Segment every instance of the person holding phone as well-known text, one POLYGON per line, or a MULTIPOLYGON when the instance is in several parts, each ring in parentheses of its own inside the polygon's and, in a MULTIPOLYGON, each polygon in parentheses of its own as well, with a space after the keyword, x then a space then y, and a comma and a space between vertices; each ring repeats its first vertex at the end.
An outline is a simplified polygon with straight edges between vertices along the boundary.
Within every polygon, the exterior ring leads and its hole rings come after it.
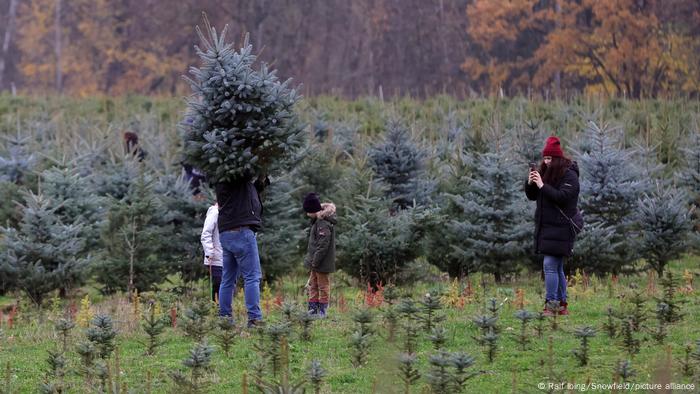
POLYGON ((536 202, 534 244, 536 253, 544 255, 543 267, 545 282, 545 303, 544 314, 550 316, 555 313, 550 306, 550 301, 558 301, 560 306, 559 314, 565 315, 569 314, 567 298, 567 283, 563 268, 564 258, 572 256, 576 232, 572 229, 570 217, 576 216, 579 192, 579 170, 577 164, 565 155, 561 147, 560 139, 551 135, 546 141, 542 154, 542 161, 538 169, 535 163, 531 163, 528 179, 525 185, 525 192, 528 199, 536 202))

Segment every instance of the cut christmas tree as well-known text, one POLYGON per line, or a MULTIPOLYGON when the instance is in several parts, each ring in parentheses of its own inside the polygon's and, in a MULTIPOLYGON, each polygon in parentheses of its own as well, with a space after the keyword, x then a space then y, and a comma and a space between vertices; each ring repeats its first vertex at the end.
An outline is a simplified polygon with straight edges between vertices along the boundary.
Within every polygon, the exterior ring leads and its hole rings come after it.
POLYGON ((188 163, 205 172, 211 183, 233 182, 262 174, 268 174, 285 165, 303 143, 303 128, 294 109, 294 105, 299 99, 296 90, 289 87, 290 80, 281 82, 263 61, 256 70, 256 57, 246 35, 242 48, 234 50, 233 45, 226 42, 226 27, 219 35, 204 17, 207 38, 197 26, 197 33, 203 44, 203 48, 196 46, 196 51, 201 60, 201 65, 190 69, 191 78, 185 77, 192 89, 192 94, 187 101, 187 111, 182 127, 184 136, 185 158, 188 163))

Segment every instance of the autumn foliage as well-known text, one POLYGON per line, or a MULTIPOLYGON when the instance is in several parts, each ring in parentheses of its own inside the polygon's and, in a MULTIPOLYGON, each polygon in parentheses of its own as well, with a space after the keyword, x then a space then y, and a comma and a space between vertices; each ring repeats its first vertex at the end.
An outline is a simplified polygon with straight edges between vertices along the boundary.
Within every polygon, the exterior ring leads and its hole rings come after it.
POLYGON ((505 89, 509 91, 525 91, 529 89, 550 88, 556 91, 582 89, 586 91, 634 98, 651 97, 683 93, 696 95, 700 87, 700 42, 697 38, 700 22, 700 3, 694 1, 674 0, 667 1, 657 0, 477 0, 466 9, 470 24, 468 30, 474 49, 462 65, 463 70, 483 89, 505 89))

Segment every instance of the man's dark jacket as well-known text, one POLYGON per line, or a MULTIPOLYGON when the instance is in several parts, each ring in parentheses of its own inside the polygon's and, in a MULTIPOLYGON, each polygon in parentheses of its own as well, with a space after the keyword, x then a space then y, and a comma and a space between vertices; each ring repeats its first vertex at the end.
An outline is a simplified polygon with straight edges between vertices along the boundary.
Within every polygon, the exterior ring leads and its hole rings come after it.
POLYGON ((266 186, 270 183, 268 178, 254 180, 246 179, 235 182, 217 184, 215 187, 216 198, 219 205, 218 229, 219 233, 243 227, 248 227, 257 233, 262 227, 262 219, 263 207, 260 195, 266 186))

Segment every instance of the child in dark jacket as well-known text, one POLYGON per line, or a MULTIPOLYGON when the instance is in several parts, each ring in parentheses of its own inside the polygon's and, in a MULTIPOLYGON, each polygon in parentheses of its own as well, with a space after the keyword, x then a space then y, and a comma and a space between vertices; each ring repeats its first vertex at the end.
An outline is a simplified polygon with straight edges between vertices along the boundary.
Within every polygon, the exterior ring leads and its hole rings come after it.
POLYGON ((329 301, 330 289, 330 274, 335 271, 335 232, 334 227, 337 222, 335 213, 337 208, 331 203, 321 203, 319 197, 316 193, 310 193, 304 198, 303 209, 312 220, 310 229, 307 254, 305 260, 305 266, 310 269, 310 276, 307 284, 309 289, 309 299, 308 304, 309 312, 321 318, 325 317, 329 301))

